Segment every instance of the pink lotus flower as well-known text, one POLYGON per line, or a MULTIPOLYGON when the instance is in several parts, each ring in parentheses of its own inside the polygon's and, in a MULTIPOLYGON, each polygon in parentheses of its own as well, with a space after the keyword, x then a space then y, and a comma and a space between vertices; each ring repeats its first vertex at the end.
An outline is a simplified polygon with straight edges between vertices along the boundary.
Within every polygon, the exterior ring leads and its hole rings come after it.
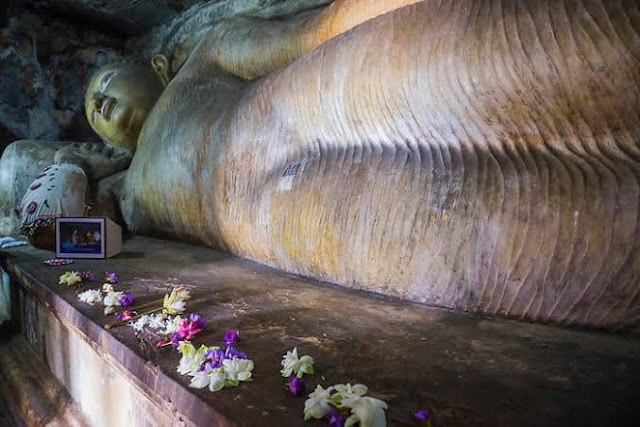
POLYGON ((125 320, 129 319, 134 316, 134 313, 130 310, 126 310, 117 316, 117 320, 125 320))
POLYGON ((197 334, 203 330, 202 326, 197 322, 187 321, 185 320, 181 325, 178 334, 184 339, 188 341, 192 340, 197 334))

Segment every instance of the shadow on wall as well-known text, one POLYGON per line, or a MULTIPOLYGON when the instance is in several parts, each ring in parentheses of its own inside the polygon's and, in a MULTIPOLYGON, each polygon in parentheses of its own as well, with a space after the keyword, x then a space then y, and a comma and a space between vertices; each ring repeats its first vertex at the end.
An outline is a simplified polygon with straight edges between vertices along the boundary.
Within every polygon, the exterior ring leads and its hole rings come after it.
POLYGON ((0 122, 0 158, 4 150, 9 144, 17 139, 15 135, 12 133, 4 126, 0 122))

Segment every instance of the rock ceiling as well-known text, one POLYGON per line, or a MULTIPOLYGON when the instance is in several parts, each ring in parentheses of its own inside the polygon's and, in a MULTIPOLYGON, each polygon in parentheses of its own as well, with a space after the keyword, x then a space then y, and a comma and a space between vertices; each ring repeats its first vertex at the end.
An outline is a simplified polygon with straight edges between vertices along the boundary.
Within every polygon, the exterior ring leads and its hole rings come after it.
POLYGON ((165 22, 189 7, 197 3, 215 3, 224 2, 224 0, 94 0, 20 0, 21 6, 25 7, 34 12, 60 16, 92 25, 98 27, 111 30, 129 35, 135 35, 147 31, 154 26, 165 22))

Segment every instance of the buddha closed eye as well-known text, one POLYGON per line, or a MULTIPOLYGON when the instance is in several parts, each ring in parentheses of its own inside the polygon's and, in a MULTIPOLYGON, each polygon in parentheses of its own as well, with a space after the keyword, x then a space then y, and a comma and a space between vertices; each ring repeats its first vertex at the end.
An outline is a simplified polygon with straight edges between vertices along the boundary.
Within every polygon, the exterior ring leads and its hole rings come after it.
POLYGON ((108 71, 101 79, 100 88, 103 92, 104 91, 112 78, 115 74, 115 71, 108 71))

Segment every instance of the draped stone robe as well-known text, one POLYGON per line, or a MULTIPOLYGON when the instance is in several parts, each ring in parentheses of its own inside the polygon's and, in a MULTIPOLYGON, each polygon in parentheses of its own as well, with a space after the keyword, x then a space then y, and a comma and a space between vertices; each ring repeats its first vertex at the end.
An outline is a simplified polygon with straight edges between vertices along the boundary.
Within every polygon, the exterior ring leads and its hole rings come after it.
MULTIPOLYGON (((133 228, 201 242, 294 273, 434 305, 535 320, 602 327, 638 327, 640 320, 640 240, 638 234, 639 164, 640 15, 636 1, 587 1, 462 0, 421 2, 391 10, 331 35, 291 55, 297 59, 254 80, 252 74, 235 71, 267 61, 258 53, 269 31, 257 29, 236 55, 221 48, 237 32, 218 28, 205 38, 167 89, 147 120, 127 179, 123 199, 124 212, 133 228), (239 62, 229 65, 228 56, 239 62)), ((349 1, 332 5, 356 9, 366 2, 349 1)), ((307 20, 298 27, 313 33, 307 20)))

